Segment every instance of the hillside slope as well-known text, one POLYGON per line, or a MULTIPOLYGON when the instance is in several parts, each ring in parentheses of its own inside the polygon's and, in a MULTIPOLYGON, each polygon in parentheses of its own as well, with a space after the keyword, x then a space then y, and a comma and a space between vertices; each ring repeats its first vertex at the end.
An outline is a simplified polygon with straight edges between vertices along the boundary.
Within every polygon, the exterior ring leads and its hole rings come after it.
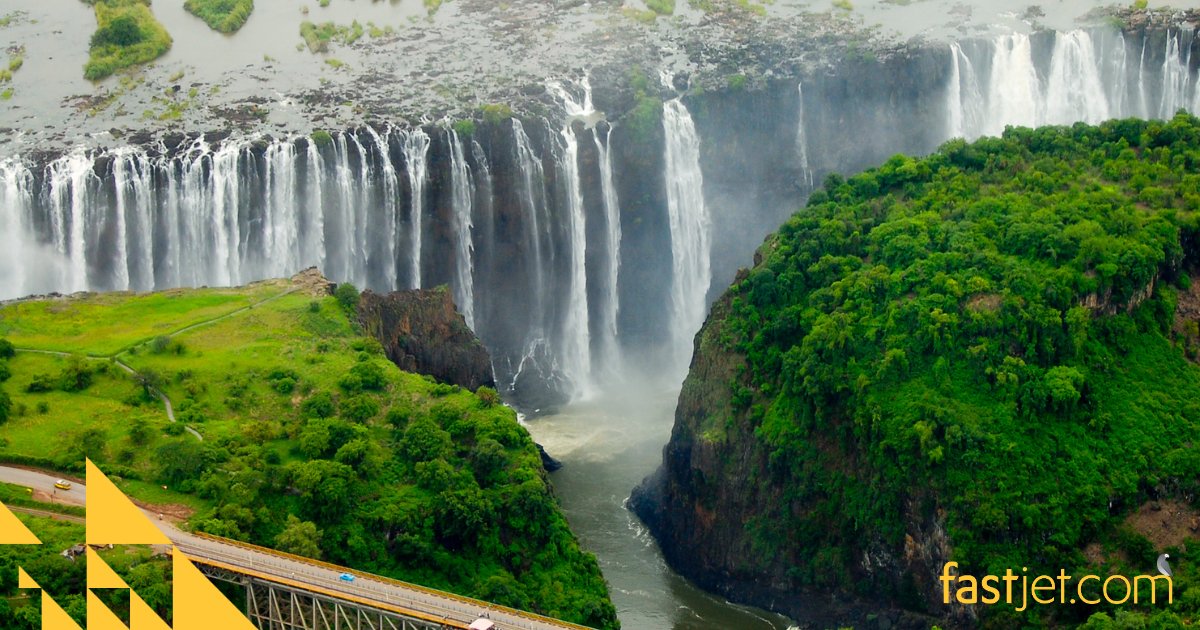
POLYGON ((57 299, 19 301, 0 306, 0 335, 17 347, 13 357, 0 361, 10 375, 3 387, 11 400, 10 418, 0 426, 0 460, 69 471, 81 468, 85 455, 121 480, 123 490, 142 500, 165 505, 200 530, 602 628, 619 626, 594 557, 581 551, 551 492, 536 445, 492 389, 481 387, 475 392, 398 369, 385 358, 382 344, 360 331, 353 308, 357 292, 329 295, 327 283, 304 273, 293 280, 268 281, 241 288, 180 290, 149 294, 84 294, 57 299))
POLYGON ((1197 366, 1197 235, 1200 204, 1200 121, 1182 114, 1168 123, 1122 120, 1095 127, 1011 129, 1001 138, 949 143, 926 160, 899 157, 847 181, 834 177, 758 251, 754 266, 719 300, 700 334, 662 467, 636 490, 631 505, 650 526, 672 564, 684 574, 728 596, 820 623, 914 627, 1077 623, 1119 612, 1080 604, 1017 612, 1011 607, 944 607, 936 576, 950 559, 975 575, 1025 567, 1045 573, 1152 574, 1156 553, 1169 550, 1176 565, 1175 602, 1169 611, 1144 605, 1138 610, 1165 624, 1198 617, 1197 492, 1200 487, 1200 370, 1197 366))

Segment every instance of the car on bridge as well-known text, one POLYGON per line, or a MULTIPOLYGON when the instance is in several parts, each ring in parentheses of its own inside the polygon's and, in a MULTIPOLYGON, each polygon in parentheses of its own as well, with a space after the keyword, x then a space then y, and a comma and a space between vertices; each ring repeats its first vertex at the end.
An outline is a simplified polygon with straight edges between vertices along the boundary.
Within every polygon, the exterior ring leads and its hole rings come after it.
POLYGON ((347 573, 342 573, 339 577, 340 580, 347 582, 354 582, 355 576, 351 574, 347 573))
POLYGON ((498 628, 493 621, 484 617, 480 617, 474 621, 468 626, 469 630, 495 630, 498 628))

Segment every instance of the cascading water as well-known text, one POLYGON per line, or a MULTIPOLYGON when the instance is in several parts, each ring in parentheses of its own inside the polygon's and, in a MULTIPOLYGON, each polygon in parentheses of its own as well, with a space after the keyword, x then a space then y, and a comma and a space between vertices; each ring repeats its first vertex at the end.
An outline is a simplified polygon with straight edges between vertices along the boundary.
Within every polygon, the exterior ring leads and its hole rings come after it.
POLYGON ((798 101, 795 145, 796 143, 797 162, 804 182, 808 189, 812 189, 814 182, 814 176, 809 163, 807 134, 805 128, 804 101, 803 82, 797 84, 797 95, 798 101))
POLYGON ((691 355, 693 337, 700 328, 706 315, 707 295, 711 281, 710 256, 711 245, 710 222, 703 193, 703 176, 699 165, 700 143, 691 114, 679 98, 664 103, 662 116, 665 139, 665 160, 669 224, 672 253, 671 328, 674 335, 674 351, 676 367, 685 370, 691 355))
POLYGON ((560 84, 551 83, 549 87, 564 104, 567 118, 560 133, 563 145, 558 157, 558 168, 563 184, 570 248, 568 301, 563 320, 563 340, 560 346, 560 361, 572 382, 577 397, 589 395, 592 375, 586 266, 586 220, 578 160, 579 146, 573 123, 584 119, 592 113, 590 87, 585 79, 583 85, 585 92, 583 104, 578 103, 560 84))
POLYGON ((1028 35, 1016 33, 999 37, 994 46, 991 66, 992 72, 988 93, 990 106, 984 133, 997 135, 1002 132, 1005 124, 1035 126, 1038 120, 1038 105, 1041 99, 1041 87, 1033 60, 1031 41, 1028 35))
POLYGON ((1167 33, 1161 62, 1152 62, 1145 38, 1133 50, 1122 32, 1076 30, 1055 33, 1048 56, 1037 57, 1029 35, 1013 34, 998 37, 982 50, 951 43, 946 105, 948 137, 974 137, 1000 134, 1006 125, 1070 124, 1079 121, 1095 123, 1111 118, 1132 116, 1170 118, 1180 107, 1200 111, 1200 84, 1191 68, 1194 30, 1185 28, 1167 33))
MULTIPOLYGON (((644 152, 632 163, 623 123, 610 124, 594 109, 586 81, 558 93, 567 117, 585 123, 545 128, 540 120, 484 123, 471 137, 445 129, 447 141, 431 143, 426 129, 364 128, 308 138, 195 140, 176 146, 73 151, 47 162, 0 158, 0 260, 16 271, 0 275, 0 298, 38 292, 240 284, 317 265, 332 279, 384 291, 434 281, 449 282, 464 314, 493 351, 502 385, 511 386, 525 376, 569 397, 613 374, 622 349, 670 344, 673 363, 684 364, 703 316, 714 270, 745 259, 750 250, 732 239, 756 244, 781 218, 750 206, 760 200, 727 195, 729 187, 779 193, 780 213, 796 208, 815 172, 856 170, 881 159, 880 152, 929 150, 947 137, 999 133, 1006 124, 1068 123, 1116 116, 1173 114, 1175 107, 1200 107, 1193 32, 1185 28, 1145 37, 1105 29, 1009 36, 951 44, 943 80, 929 79, 913 110, 929 111, 931 124, 900 130, 868 127, 887 116, 848 108, 835 112, 881 140, 877 151, 854 152, 838 142, 829 81, 815 75, 777 95, 787 114, 755 121, 770 132, 754 140, 762 155, 730 145, 729 173, 711 172, 708 201, 701 169, 700 136, 717 147, 719 130, 730 126, 717 106, 694 120, 680 100, 663 105, 664 152, 644 152), (773 190, 748 177, 776 177, 788 178, 773 190), (621 269, 622 247, 638 264, 621 269)), ((638 368, 629 352, 623 367, 638 368)))
POLYGON ((606 282, 602 289, 602 303, 599 310, 598 327, 601 336, 600 346, 603 365, 610 374, 617 372, 620 358, 618 337, 620 250, 622 237, 619 200, 614 179, 611 155, 611 144, 612 126, 608 125, 603 142, 595 126, 593 130, 593 140, 596 146, 601 173, 601 188, 605 222, 604 242, 606 251, 604 262, 605 268, 602 275, 606 282))
POLYGON ((1056 33, 1050 73, 1047 83, 1045 111, 1039 122, 1054 124, 1066 124, 1079 120, 1094 124, 1109 118, 1109 107, 1100 76, 1100 60, 1095 51, 1091 36, 1085 31, 1077 30, 1066 33, 1056 33))
POLYGON ((447 130, 450 143, 452 201, 454 225, 456 240, 455 265, 455 299, 468 327, 474 328, 474 301, 472 228, 473 194, 474 183, 471 170, 466 160, 459 134, 452 128, 447 130))
POLYGON ((427 157, 431 139, 421 128, 415 128, 404 134, 403 151, 411 192, 410 215, 410 286, 414 288, 422 288, 422 266, 424 195, 428 175, 427 170, 427 157))
MULTIPOLYGON (((398 175, 390 157, 388 141, 372 127, 367 126, 366 130, 375 149, 378 167, 374 170, 380 174, 379 202, 382 207, 383 233, 387 235, 383 240, 382 261, 372 266, 383 271, 383 286, 397 286, 397 243, 400 239, 399 226, 399 188, 398 175)), ((425 153, 428 148, 428 138, 421 152, 420 159, 416 166, 409 166, 408 175, 412 181, 413 199, 413 259, 410 269, 416 285, 420 285, 420 220, 422 195, 418 192, 423 190, 425 177, 425 153)), ((406 158, 411 158, 407 141, 405 147, 406 158)), ((412 164, 413 159, 407 159, 405 163, 412 164)))

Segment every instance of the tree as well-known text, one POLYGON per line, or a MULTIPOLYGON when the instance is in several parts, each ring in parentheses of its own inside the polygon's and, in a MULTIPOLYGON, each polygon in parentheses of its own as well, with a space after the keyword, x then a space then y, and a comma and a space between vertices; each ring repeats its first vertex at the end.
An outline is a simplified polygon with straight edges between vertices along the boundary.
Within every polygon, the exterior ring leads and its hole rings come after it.
POLYGON ((339 283, 335 289, 334 296, 341 306, 348 311, 352 311, 357 307, 360 297, 359 291, 352 283, 339 283))
POLYGON ((334 403, 332 396, 327 392, 319 392, 312 395, 301 404, 301 411, 306 417, 313 418, 327 418, 334 415, 336 409, 334 403))
POLYGON ((204 448, 198 441, 190 438, 171 440, 158 447, 155 452, 155 460, 158 466, 157 479, 163 483, 175 485, 189 479, 198 479, 207 465, 204 448))
POLYGON ((145 37, 136 19, 133 15, 126 13, 113 18, 108 24, 96 31, 91 40, 90 44, 92 48, 110 45, 125 47, 131 46, 142 41, 145 37))
POLYGON ((11 342, 5 338, 0 338, 0 359, 7 359, 15 356, 15 348, 11 342))
POLYGON ((6 423, 9 419, 11 413, 12 405, 11 399, 4 390, 0 389, 0 424, 6 423))
POLYGON ((320 560, 321 554, 320 542, 322 534, 321 530, 317 528, 316 524, 309 521, 302 521, 289 513, 284 530, 275 539, 275 546, 278 550, 288 553, 320 560))

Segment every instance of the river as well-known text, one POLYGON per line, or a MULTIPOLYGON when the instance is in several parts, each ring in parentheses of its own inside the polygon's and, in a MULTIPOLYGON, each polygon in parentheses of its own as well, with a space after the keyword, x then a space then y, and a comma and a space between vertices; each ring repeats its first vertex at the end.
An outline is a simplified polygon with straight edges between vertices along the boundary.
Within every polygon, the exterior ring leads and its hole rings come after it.
POLYGON ((620 395, 604 394, 526 423, 534 438, 565 465, 551 477, 567 517, 584 548, 597 556, 625 630, 697 630, 714 628, 744 630, 784 630, 793 626, 786 618, 762 610, 735 605, 703 591, 672 571, 666 564, 653 537, 624 505, 632 488, 661 463, 661 450, 671 431, 678 388, 636 392, 622 387, 620 395))

